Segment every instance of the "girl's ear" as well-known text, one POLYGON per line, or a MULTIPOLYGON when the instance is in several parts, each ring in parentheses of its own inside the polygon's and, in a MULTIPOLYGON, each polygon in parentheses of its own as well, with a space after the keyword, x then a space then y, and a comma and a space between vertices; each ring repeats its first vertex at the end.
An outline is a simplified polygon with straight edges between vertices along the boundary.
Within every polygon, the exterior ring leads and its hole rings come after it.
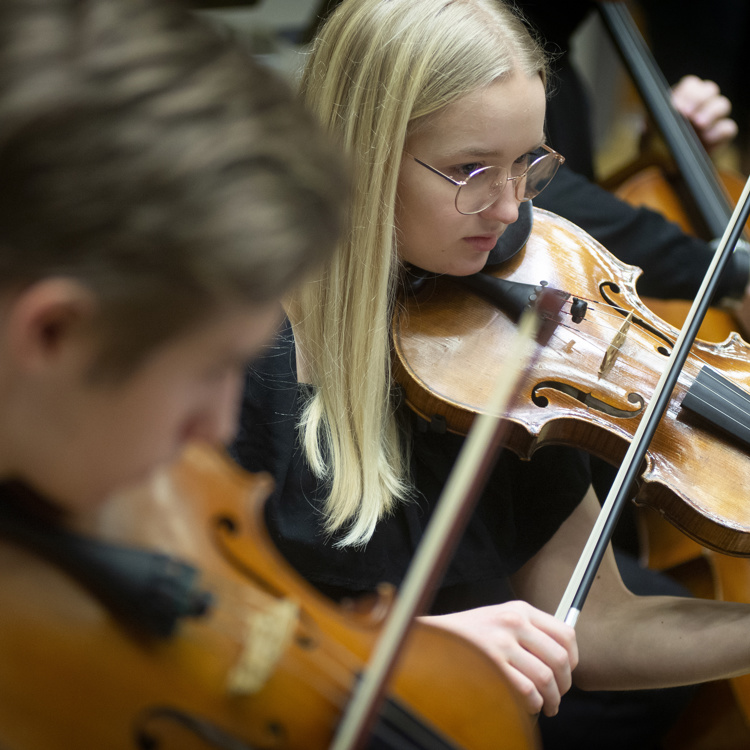
POLYGON ((56 277, 39 281, 25 289, 11 300, 8 311, 6 332, 8 345, 8 355, 14 359, 17 366, 28 372, 39 372, 45 368, 65 363, 69 356, 80 353, 80 348, 83 342, 90 348, 90 334, 96 309, 94 294, 81 283, 73 279, 56 277))

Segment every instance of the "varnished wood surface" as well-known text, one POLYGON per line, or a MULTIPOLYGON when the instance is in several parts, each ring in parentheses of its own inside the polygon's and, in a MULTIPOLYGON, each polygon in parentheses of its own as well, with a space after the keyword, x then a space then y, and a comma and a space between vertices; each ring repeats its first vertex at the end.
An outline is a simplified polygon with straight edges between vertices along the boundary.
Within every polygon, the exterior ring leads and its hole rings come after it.
MULTIPOLYGON (((617 465, 639 424, 640 405, 648 401, 667 361, 677 330, 657 317, 638 297, 634 289, 639 270, 621 263, 578 227, 551 213, 534 208, 534 230, 523 251, 494 272, 508 279, 533 284, 543 281, 589 301, 589 312, 581 325, 560 326, 524 378, 519 399, 510 416, 509 447, 525 458, 544 443, 576 445, 617 465), (636 317, 612 370, 600 377, 599 363, 624 319, 607 298, 624 312, 633 311, 636 317), (559 389, 561 385, 580 394, 580 399, 559 389)), ((750 451, 680 409, 688 385, 703 365, 711 366, 750 393, 750 346, 735 334, 720 344, 696 341, 671 401, 649 449, 638 492, 638 501, 658 509, 683 531, 706 546, 740 555, 750 555, 750 517, 745 499, 750 488, 750 451)), ((515 326, 504 314, 447 280, 439 280, 434 289, 404 301, 393 324, 398 376, 411 406, 427 418, 440 414, 453 431, 465 433, 484 402, 496 374, 501 371, 505 350, 515 326)))

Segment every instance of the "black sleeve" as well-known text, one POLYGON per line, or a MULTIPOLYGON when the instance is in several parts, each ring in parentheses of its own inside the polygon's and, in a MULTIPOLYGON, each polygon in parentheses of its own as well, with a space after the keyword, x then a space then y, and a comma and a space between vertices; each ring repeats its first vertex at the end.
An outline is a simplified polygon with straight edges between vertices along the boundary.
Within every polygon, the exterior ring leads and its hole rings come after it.
MULTIPOLYGON (((549 186, 534 201, 535 205, 553 212, 571 221, 593 237, 615 256, 628 264, 639 266, 644 272, 638 283, 638 294, 659 298, 692 299, 698 290, 713 256, 713 251, 708 243, 685 234, 680 227, 648 208, 635 208, 563 165, 549 186)), ((717 299, 742 297, 748 280, 750 266, 747 251, 739 250, 734 253, 717 289, 717 299)))
MULTIPOLYGON (((548 542, 560 526, 579 504, 591 482, 588 456, 574 448, 548 445, 538 449, 529 460, 522 460, 508 450, 501 451, 478 502, 447 576, 448 584, 477 577, 477 568, 484 568, 486 572, 509 574, 519 569, 548 542)), ((436 504, 462 446, 463 438, 455 435, 434 433, 428 429, 417 431, 414 436, 412 462, 416 487, 431 508, 436 504)))

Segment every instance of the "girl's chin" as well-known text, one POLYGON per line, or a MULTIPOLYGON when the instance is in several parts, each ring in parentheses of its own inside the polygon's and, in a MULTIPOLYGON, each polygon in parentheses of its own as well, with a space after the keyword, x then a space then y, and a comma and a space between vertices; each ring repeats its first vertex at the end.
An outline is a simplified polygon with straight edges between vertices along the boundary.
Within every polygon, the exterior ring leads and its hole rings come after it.
POLYGON ((469 257, 463 257, 450 260, 452 262, 431 264, 414 264, 426 272, 442 275, 465 276, 473 274, 482 270, 486 264, 488 259, 488 253, 476 253, 469 257))
POLYGON ((449 270, 442 272, 454 276, 466 276, 474 274, 482 270, 486 264, 488 255, 484 254, 482 256, 476 259, 465 261, 457 264, 453 264, 449 270))

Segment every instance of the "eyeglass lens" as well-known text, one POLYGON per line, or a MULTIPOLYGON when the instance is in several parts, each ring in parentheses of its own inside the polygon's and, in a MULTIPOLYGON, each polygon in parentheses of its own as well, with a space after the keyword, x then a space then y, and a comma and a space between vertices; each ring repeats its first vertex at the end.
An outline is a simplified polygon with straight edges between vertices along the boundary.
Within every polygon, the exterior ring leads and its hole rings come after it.
POLYGON ((497 166, 486 167, 477 170, 468 177, 465 184, 459 188, 456 197, 456 208, 460 213, 471 214, 480 212, 495 202, 509 181, 513 183, 517 199, 521 201, 530 200, 541 192, 549 183, 556 173, 560 162, 551 154, 546 154, 537 158, 526 169, 524 164, 519 165, 520 174, 508 176, 506 170, 497 166))

